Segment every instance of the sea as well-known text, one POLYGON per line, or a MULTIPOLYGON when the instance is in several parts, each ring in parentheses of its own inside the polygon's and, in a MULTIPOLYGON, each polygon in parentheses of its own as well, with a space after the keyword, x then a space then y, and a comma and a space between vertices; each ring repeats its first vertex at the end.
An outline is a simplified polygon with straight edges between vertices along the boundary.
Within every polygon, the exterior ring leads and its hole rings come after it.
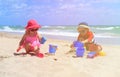
MULTIPOLYGON (((66 25, 68 26, 64 25, 56 25, 58 26, 52 25, 44 25, 46 26, 42 26, 39 30, 38 32, 43 35, 43 36, 47 38, 58 39, 65 40, 69 40, 73 41, 76 40, 79 33, 77 31, 77 26, 75 25, 66 25)), ((91 25, 90 28, 92 32, 94 32, 95 39, 97 43, 106 44, 116 44, 120 45, 120 25, 91 25)), ((16 25, 10 25, 12 26, 4 25, 0 25, 0 32, 6 32, 20 34, 24 34, 25 30, 24 26, 25 27, 26 26, 16 25)))

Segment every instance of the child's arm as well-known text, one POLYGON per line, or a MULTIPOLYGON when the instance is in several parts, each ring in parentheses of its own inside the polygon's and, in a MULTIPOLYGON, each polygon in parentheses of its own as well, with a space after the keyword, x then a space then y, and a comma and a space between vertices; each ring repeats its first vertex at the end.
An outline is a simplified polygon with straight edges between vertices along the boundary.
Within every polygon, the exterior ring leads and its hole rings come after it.
POLYGON ((19 46, 16 51, 19 52, 23 47, 24 40, 25 38, 25 34, 24 34, 20 42, 19 41, 19 46))
POLYGON ((84 43, 91 42, 93 40, 94 36, 92 32, 89 32, 88 35, 89 36, 88 39, 87 39, 81 42, 84 43))
POLYGON ((25 33, 19 43, 19 46, 22 46, 24 42, 26 36, 25 33))
POLYGON ((81 41, 80 42, 84 40, 83 37, 81 37, 80 33, 77 39, 77 41, 81 41))
POLYGON ((82 43, 86 43, 89 42, 87 38, 86 40, 82 41, 82 43))
POLYGON ((37 35, 40 43, 43 44, 45 43, 46 39, 47 38, 45 38, 41 35, 37 35))
POLYGON ((39 41, 41 41, 42 35, 38 34, 37 34, 39 41))

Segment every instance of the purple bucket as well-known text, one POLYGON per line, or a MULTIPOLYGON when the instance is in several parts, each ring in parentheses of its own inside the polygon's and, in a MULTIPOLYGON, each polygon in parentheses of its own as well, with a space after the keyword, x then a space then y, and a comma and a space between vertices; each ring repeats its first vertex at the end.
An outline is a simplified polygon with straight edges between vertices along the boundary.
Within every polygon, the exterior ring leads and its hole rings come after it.
POLYGON ((50 43, 49 48, 49 53, 54 54, 55 54, 55 53, 57 49, 57 45, 51 45, 50 43))
POLYGON ((74 41, 73 43, 75 48, 76 47, 83 48, 84 46, 84 44, 78 41, 74 41))
POLYGON ((89 52, 87 56, 87 58, 94 58, 96 53, 97 52, 89 52))
POLYGON ((85 50, 84 48, 76 48, 76 56, 79 57, 83 57, 85 50))

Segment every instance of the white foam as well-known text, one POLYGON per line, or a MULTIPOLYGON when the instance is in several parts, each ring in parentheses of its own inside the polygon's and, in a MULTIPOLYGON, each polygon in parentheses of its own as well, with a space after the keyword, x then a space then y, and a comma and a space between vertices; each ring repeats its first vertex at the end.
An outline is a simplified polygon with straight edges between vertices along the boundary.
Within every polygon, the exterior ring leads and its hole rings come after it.
POLYGON ((102 28, 104 27, 100 28, 100 27, 95 29, 100 30, 112 30, 116 27, 108 27, 102 28))
POLYGON ((3 30, 6 31, 14 31, 8 26, 4 26, 3 30))
POLYGON ((39 33, 43 34, 52 35, 60 36, 58 35, 62 36, 66 36, 77 37, 78 35, 78 33, 66 32, 55 32, 57 31, 53 32, 54 31, 49 32, 41 31, 43 32, 39 31, 39 33))
MULTIPOLYGON (((78 37, 78 33, 74 27, 74 29, 72 28, 69 29, 67 27, 69 26, 65 27, 67 26, 54 26, 56 27, 50 26, 42 26, 45 28, 42 28, 39 30, 40 34, 53 35, 57 36, 55 37, 62 36, 77 37, 78 37), (66 28, 68 29, 64 29, 65 28, 66 28)), ((117 27, 97 27, 93 29, 98 29, 100 30, 95 30, 96 32, 95 33, 95 37, 106 38, 113 38, 120 37, 119 34, 116 34, 111 31, 108 32, 108 30, 111 30, 115 28, 116 30, 116 28, 120 28, 119 26, 115 26, 117 27), (103 33, 102 30, 105 30, 103 33)), ((19 29, 18 25, 17 28, 15 25, 15 28, 11 26, 10 27, 8 26, 4 26, 0 28, 0 31, 10 32, 23 33, 25 32, 25 29, 21 27, 19 29)))

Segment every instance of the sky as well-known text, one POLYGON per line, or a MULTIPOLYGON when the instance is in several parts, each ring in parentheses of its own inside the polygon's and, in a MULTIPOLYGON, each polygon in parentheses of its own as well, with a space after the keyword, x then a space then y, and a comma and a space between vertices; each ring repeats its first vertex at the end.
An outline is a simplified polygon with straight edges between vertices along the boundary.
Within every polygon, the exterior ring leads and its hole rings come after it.
POLYGON ((81 22, 86 22, 91 25, 120 25, 120 0, 0 0, 0 25, 24 25, 31 19, 35 19, 39 24, 44 25, 76 25, 80 23, 81 22))

